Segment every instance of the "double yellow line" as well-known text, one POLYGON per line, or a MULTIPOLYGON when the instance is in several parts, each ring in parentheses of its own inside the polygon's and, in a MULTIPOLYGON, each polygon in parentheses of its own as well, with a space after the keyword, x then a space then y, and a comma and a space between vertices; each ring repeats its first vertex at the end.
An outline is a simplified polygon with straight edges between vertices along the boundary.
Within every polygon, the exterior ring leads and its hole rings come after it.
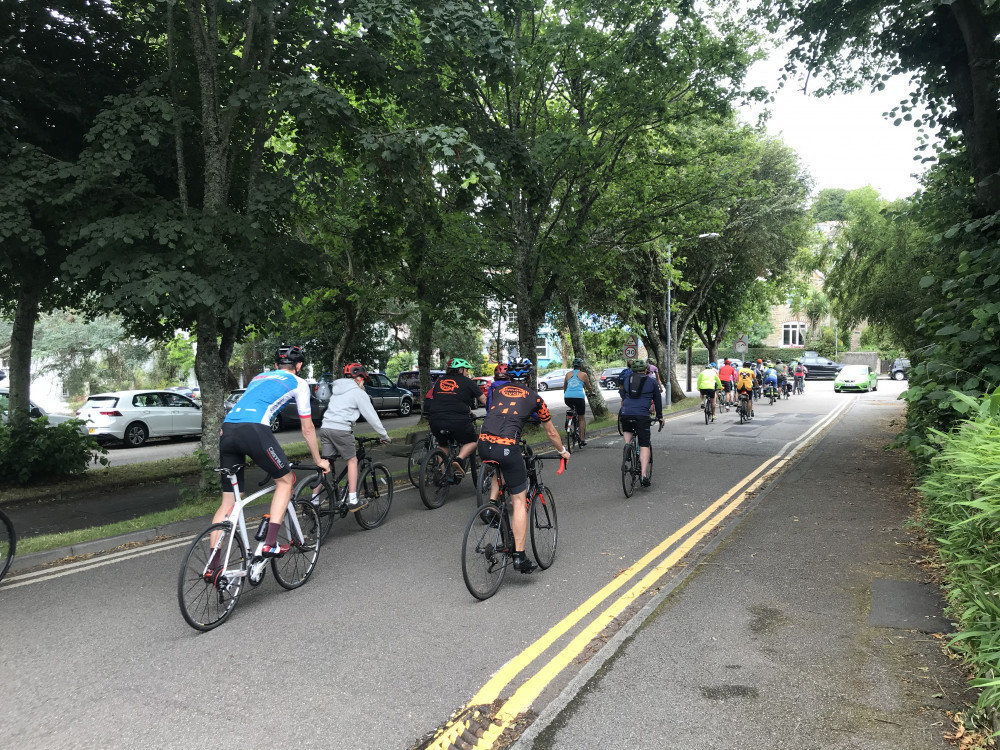
POLYGON ((638 598, 655 587, 671 568, 736 510, 764 483, 781 470, 821 431, 835 420, 850 404, 846 402, 797 440, 789 443, 681 528, 676 531, 555 625, 542 637, 507 663, 477 692, 462 711, 439 731, 425 747, 429 750, 449 750, 463 734, 466 742, 481 731, 473 746, 478 750, 489 750, 496 741, 532 704, 546 687, 623 611, 638 598), (510 684, 518 674, 613 594, 621 589, 680 540, 684 541, 630 588, 615 599, 564 647, 516 690, 500 707, 492 717, 485 716, 485 709, 498 699, 502 690, 510 684))

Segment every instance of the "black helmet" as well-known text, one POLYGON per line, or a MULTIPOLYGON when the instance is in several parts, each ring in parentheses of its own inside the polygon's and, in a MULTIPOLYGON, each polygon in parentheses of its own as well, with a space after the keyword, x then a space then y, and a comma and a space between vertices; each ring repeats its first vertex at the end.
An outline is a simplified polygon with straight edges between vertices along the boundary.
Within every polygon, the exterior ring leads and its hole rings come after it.
POLYGON ((304 353, 302 348, 298 346, 281 345, 276 351, 275 358, 276 363, 282 365, 300 363, 305 361, 304 353))
POLYGON ((507 371, 508 378, 512 381, 525 382, 530 378, 532 367, 532 362, 528 359, 519 358, 511 360, 508 364, 507 371))
POLYGON ((582 368, 583 364, 582 358, 577 357, 572 360, 572 369, 578 369, 582 368))

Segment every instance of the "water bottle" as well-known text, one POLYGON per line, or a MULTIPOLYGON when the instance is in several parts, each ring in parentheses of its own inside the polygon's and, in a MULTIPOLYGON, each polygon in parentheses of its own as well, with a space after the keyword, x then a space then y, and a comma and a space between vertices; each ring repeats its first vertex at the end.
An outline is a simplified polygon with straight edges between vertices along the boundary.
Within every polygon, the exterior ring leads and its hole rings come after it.
POLYGON ((269 518, 269 514, 265 514, 262 518, 255 536, 255 541, 263 541, 266 539, 268 527, 270 522, 269 518))

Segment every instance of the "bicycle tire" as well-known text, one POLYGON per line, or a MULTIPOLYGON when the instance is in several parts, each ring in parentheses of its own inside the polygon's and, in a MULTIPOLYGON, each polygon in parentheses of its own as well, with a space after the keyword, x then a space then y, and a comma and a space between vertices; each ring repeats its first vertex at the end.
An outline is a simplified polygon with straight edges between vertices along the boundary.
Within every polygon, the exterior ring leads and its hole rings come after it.
MULTIPOLYGON (((331 497, 331 492, 339 493, 338 487, 330 482, 331 474, 323 477, 316 493, 315 498, 318 502, 313 505, 317 510, 320 522, 320 540, 324 542, 332 527, 336 512, 335 508, 339 504, 337 496, 331 497)), ((311 483, 315 477, 313 473, 302 478, 296 483, 290 502, 293 503, 299 500, 311 501, 313 497, 313 490, 311 483)))
POLYGON ((493 596, 500 588, 508 565, 511 559, 508 525, 505 516, 506 511, 496 504, 490 503, 477 509, 468 522, 462 544, 462 564, 463 578, 470 594, 479 600, 485 600, 493 596))
POLYGON ((0 510, 0 580, 3 579, 9 570, 16 551, 16 533, 9 517, 0 510))
POLYGON ((183 618, 194 629, 205 632, 219 626, 229 617, 236 605, 243 589, 247 571, 247 553, 241 536, 227 523, 218 523, 210 526, 194 539, 185 554, 178 578, 178 601, 183 618), (229 546, 228 560, 214 580, 206 579, 205 572, 214 547, 210 542, 211 534, 221 532, 217 545, 222 550, 229 546))
POLYGON ((622 484, 624 493, 627 498, 631 497, 634 492, 638 474, 638 470, 635 464, 636 457, 634 449, 635 441, 635 436, 631 441, 625 445, 623 454, 622 473, 622 484))
POLYGON ((431 447, 431 436, 428 437, 413 444, 408 461, 407 470, 409 478, 414 487, 419 488, 419 483, 420 469, 425 458, 431 447))
POLYGON ((423 504, 429 509, 436 509, 441 507, 446 500, 451 486, 448 480, 447 467, 448 455, 440 448, 429 452, 421 468, 419 492, 423 504))
POLYGON ((709 398, 705 397, 703 404, 703 409, 705 421, 705 425, 709 424, 711 417, 711 404, 709 398))
POLYGON ((310 501, 301 499, 289 504, 278 534, 278 545, 289 544, 289 549, 283 556, 271 559, 271 567, 275 578, 282 587, 289 590, 298 588, 308 580, 315 568, 321 546, 321 524, 319 514, 310 501), (287 516, 291 512, 295 513, 303 537, 300 541, 292 532, 291 524, 287 516))
POLYGON ((624 432, 622 422, 622 417, 621 410, 619 410, 617 420, 617 424, 618 434, 623 437, 624 432))
POLYGON ((540 484, 532 494, 529 512, 530 535, 533 554, 540 569, 546 569, 550 567, 555 559, 558 534, 557 512, 553 494, 551 489, 540 484))
POLYGON ((479 476, 479 480, 476 485, 476 501, 477 507, 481 507, 491 501, 490 494, 493 484, 496 480, 498 469, 497 464, 488 463, 483 465, 479 476))
POLYGON ((358 480, 358 497, 368 502, 366 507, 359 510, 353 514, 357 523, 364 529, 369 530, 379 527, 385 520, 391 507, 394 489, 392 476, 384 464, 377 463, 364 467, 358 480))

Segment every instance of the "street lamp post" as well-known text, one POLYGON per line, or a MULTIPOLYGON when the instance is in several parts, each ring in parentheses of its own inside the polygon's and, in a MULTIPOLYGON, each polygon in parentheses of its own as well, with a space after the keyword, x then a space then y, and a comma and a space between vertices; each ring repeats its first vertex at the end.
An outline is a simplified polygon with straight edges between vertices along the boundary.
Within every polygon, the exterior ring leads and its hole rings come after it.
MULTIPOLYGON (((668 243, 668 266, 670 266, 670 275, 668 275, 667 300, 667 362, 666 399, 666 405, 668 409, 672 407, 672 382, 674 370, 674 364, 672 356, 672 311, 671 307, 672 303, 672 247, 673 243, 668 243)), ((697 239, 712 239, 719 238, 720 234, 712 232, 698 235, 697 239)))

